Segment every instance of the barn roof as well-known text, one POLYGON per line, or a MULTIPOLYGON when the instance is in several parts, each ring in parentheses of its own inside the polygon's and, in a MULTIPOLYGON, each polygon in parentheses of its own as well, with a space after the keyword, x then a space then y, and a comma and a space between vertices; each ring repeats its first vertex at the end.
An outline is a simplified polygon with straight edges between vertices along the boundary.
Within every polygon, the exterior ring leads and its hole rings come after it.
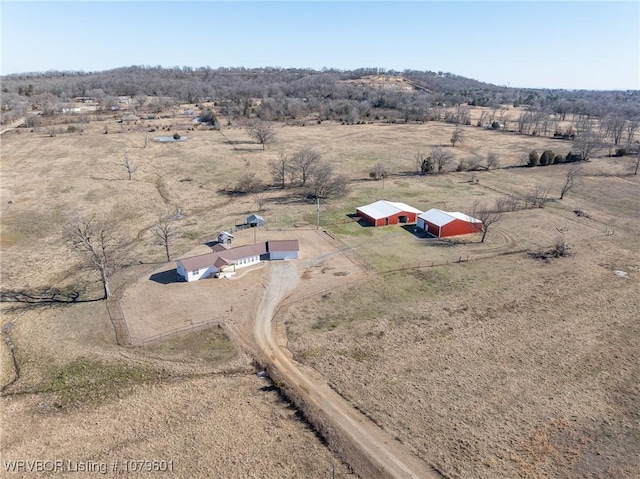
POLYGON ((396 214, 406 212, 419 214, 423 212, 406 204, 401 202, 393 202, 385 200, 380 200, 373 203, 357 208, 357 210, 374 219, 382 219, 396 214))
POLYGON ((440 227, 452 222, 457 219, 471 223, 481 223, 481 221, 477 219, 460 212, 447 212, 434 208, 433 208, 419 215, 418 218, 422 219, 430 223, 440 227))

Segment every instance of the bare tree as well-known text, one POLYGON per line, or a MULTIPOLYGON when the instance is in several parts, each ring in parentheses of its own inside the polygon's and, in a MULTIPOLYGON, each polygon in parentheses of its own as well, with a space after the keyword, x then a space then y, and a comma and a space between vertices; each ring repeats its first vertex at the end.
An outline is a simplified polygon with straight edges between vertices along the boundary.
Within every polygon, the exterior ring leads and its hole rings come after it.
POLYGON ((517 196, 512 195, 508 195, 503 197, 495 199, 495 210, 499 212, 516 211, 520 208, 520 201, 517 196))
POLYGON ((493 168, 498 168, 500 164, 497 155, 493 152, 489 152, 487 155, 486 163, 486 167, 487 171, 493 168))
POLYGON ((235 186, 235 192, 244 194, 255 193, 262 190, 265 186, 255 172, 249 171, 243 174, 238 181, 235 186))
POLYGON ((462 144, 464 140, 464 133, 462 129, 458 126, 456 126, 452 134, 450 141, 452 145, 452 147, 455 147, 457 143, 458 143, 462 144))
POLYGON ((167 262, 171 261, 170 256, 170 249, 173 239, 179 236, 178 232, 174 229, 173 218, 170 216, 159 217, 158 223, 155 226, 153 230, 154 235, 159 244, 165 248, 167 262))
POLYGON ((314 198, 324 198, 342 195, 346 192, 347 186, 347 179, 343 176, 335 173, 332 166, 327 162, 320 162, 313 170, 310 176, 309 181, 310 189, 306 196, 314 198))
POLYGON ((378 180, 386 178, 388 174, 386 169, 384 165, 380 162, 378 162, 374 167, 374 168, 369 174, 370 177, 375 180, 378 180))
POLYGON ((260 193, 256 193, 252 195, 258 206, 258 211, 262 211, 265 203, 266 203, 266 199, 264 195, 260 193))
POLYGON ((487 234, 491 227, 501 219, 502 213, 494 209, 492 209, 485 204, 474 200, 472 207, 472 213, 470 216, 479 220, 482 222, 481 230, 482 234, 481 242, 484 242, 487 234))
POLYGON ((269 160, 268 164, 274 184, 279 186, 283 189, 286 188, 286 181, 291 172, 291 167, 288 155, 283 151, 281 151, 277 159, 269 160))
POLYGON ((477 124, 478 127, 482 127, 486 126, 489 122, 488 120, 489 118, 489 112, 485 110, 481 111, 480 117, 477 124))
POLYGON ((249 136, 257 141, 262 145, 264 151, 265 145, 271 143, 275 140, 275 133, 271 124, 263 121, 259 121, 254 123, 248 127, 248 132, 249 136))
POLYGON ((103 299, 109 299, 111 295, 109 283, 112 276, 121 264, 122 238, 117 237, 112 226, 105 222, 98 221, 94 215, 90 218, 83 217, 78 215, 72 219, 67 227, 66 236, 71 245, 85 261, 85 267, 97 273, 102 284, 104 294, 103 299))
POLYGON ((301 185, 305 185, 313 170, 320 161, 321 157, 320 153, 310 148, 304 148, 294 153, 291 157, 291 164, 296 176, 300 179, 301 185))
POLYGON ((559 199, 562 200, 565 194, 569 192, 575 185, 577 180, 582 174, 582 168, 578 166, 572 166, 567 172, 565 176, 565 180, 561 189, 561 193, 559 199))
POLYGON ((436 147, 431 150, 430 158, 432 159, 434 167, 438 174, 444 173, 451 169, 455 161, 453 155, 439 147, 436 147))
POLYGON ((141 111, 143 107, 147 100, 147 96, 143 93, 138 93, 140 94, 136 94, 133 100, 134 108, 135 111, 137 112, 141 111))
POLYGON ((626 143, 627 148, 632 142, 636 132, 640 126, 640 116, 635 118, 630 118, 626 123, 625 130, 627 134, 626 143))
POLYGON ((466 106, 458 106, 455 111, 453 119, 456 125, 465 124, 471 124, 470 115, 470 108, 466 106))
POLYGON ((129 180, 132 180, 132 176, 135 171, 137 170, 137 166, 134 164, 133 160, 129 159, 128 152, 125 151, 124 156, 125 157, 122 165, 127 173, 128 175, 129 180))
POLYGON ((532 207, 543 208, 548 199, 549 189, 548 187, 544 187, 540 185, 535 186, 529 193, 525 195, 525 209, 531 205, 532 207))
POLYGON ((636 158, 636 162, 634 167, 632 167, 634 176, 637 175, 638 170, 640 166, 640 153, 638 153, 636 158))
POLYGON ((610 138, 613 146, 619 145, 621 141, 625 128, 625 119, 617 111, 609 114, 600 120, 600 126, 602 134, 604 138, 610 138))
POLYGON ((573 150, 578 154, 579 154, 583 161, 588 161, 592 155, 596 154, 602 147, 603 142, 600 136, 595 132, 589 129, 578 132, 573 143, 573 150))
POLYGON ((510 113, 505 109, 501 109, 500 112, 499 119, 499 123, 503 125, 503 130, 508 130, 508 124, 511 120, 510 117, 510 113))

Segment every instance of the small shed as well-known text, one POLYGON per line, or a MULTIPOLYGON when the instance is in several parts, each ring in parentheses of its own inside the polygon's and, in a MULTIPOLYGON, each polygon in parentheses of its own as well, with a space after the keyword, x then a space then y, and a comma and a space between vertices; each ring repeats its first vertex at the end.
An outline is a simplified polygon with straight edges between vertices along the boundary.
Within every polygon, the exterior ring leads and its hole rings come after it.
POLYGON ((475 233, 481 231, 482 227, 482 222, 477 219, 460 212, 447 212, 433 208, 417 216, 418 217, 416 226, 421 229, 437 237, 444 237, 475 233))
POLYGON ((217 241, 220 243, 224 243, 231 244, 234 238, 233 235, 226 231, 221 231, 217 236, 217 241))
POLYGON ((423 212, 402 202, 393 202, 385 200, 380 200, 370 204, 360 207, 356 209, 356 215, 360 217, 368 223, 374 226, 381 226, 397 224, 416 223, 417 215, 423 212))
POLYGON ((265 222, 264 218, 262 216, 255 214, 250 214, 246 219, 246 224, 247 224, 251 227, 257 227, 264 226, 265 222))

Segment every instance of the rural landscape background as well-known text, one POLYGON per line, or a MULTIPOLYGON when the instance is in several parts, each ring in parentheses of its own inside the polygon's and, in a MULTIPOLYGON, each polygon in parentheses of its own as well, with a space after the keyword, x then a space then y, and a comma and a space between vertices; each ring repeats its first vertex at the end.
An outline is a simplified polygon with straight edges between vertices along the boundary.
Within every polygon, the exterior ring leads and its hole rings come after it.
POLYGON ((286 238, 300 239, 299 282, 273 320, 277 338, 297 363, 312 370, 357 411, 444 478, 573 477, 636 477, 640 452, 638 338, 640 254, 638 155, 640 92, 513 89, 443 73, 419 71, 129 67, 102 72, 11 75, 2 78, 2 388, 2 460, 49 458, 110 462, 116 458, 170 460, 181 477, 363 477, 348 447, 323 434, 323 418, 314 416, 287 381, 255 376, 269 361, 260 355, 251 329, 272 265, 250 271, 233 280, 174 281, 175 258, 206 252, 220 230, 233 230, 237 243, 286 238), (417 208, 492 215, 485 232, 444 240, 421 237, 409 226, 366 227, 354 218, 357 207, 381 199, 406 202, 417 208), (103 265, 76 239, 79 226, 104 233, 103 265), (266 227, 235 232, 250 212, 265 216, 266 227))

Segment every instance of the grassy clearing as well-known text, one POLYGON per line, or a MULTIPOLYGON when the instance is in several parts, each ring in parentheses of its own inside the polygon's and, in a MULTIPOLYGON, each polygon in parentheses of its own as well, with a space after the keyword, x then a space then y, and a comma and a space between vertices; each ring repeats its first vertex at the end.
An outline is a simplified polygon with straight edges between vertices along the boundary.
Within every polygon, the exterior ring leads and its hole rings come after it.
POLYGON ((123 362, 110 362, 93 360, 83 358, 75 360, 62 368, 52 369, 49 380, 44 383, 42 388, 39 392, 51 393, 55 395, 54 405, 58 408, 68 408, 86 405, 97 405, 116 397, 122 397, 128 395, 132 390, 134 386, 151 381, 156 381, 163 378, 163 374, 146 367, 130 365, 123 362))
POLYGON ((171 361, 191 362, 203 362, 209 366, 225 364, 236 356, 236 352, 231 342, 226 334, 221 329, 209 329, 180 336, 163 341, 157 344, 145 347, 142 354, 155 355, 171 361))

